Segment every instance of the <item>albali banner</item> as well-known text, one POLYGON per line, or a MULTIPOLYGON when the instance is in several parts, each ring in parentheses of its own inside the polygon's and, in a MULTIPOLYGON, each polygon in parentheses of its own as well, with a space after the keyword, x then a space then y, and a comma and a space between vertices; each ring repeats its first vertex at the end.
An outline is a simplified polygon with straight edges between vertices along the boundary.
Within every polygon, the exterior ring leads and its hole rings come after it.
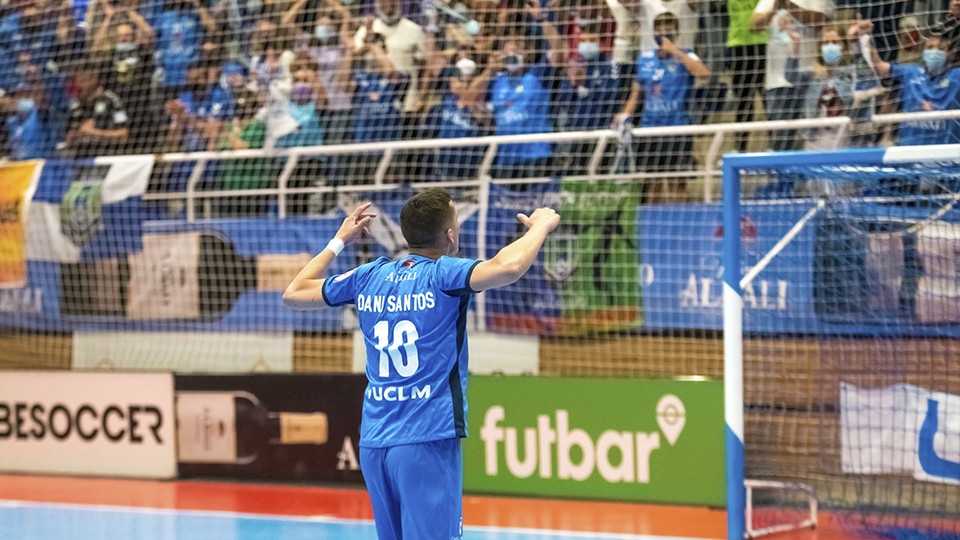
POLYGON ((176 406, 179 473, 184 479, 192 477, 349 483, 363 483, 359 462, 359 436, 361 412, 366 381, 364 375, 253 374, 232 376, 190 375, 176 377, 176 406))
POLYGON ((463 442, 465 490, 473 492, 704 505, 723 505, 725 484, 722 381, 633 380, 473 376, 469 388, 469 437, 463 442))
POLYGON ((169 374, 143 373, 101 373, 8 371, 0 374, 0 470, 29 473, 122 476, 150 478, 173 478, 176 474, 173 393, 173 376, 169 374))
MULTIPOLYGON (((925 216, 922 208, 863 205, 858 215, 842 217, 822 212, 805 224, 788 244, 776 245, 814 206, 810 201, 743 204, 740 224, 742 272, 756 265, 777 246, 777 253, 742 291, 746 332, 860 335, 960 336, 960 289, 956 285, 956 259, 960 249, 960 225, 946 221, 960 219, 958 211, 949 213, 915 233, 889 233, 890 223, 918 222, 925 216)), ((646 329, 722 329, 723 245, 722 208, 716 204, 647 206, 639 213, 639 249, 643 256, 641 275, 646 329)))
POLYGON ((939 483, 960 484, 960 396, 904 384, 874 389, 864 389, 842 382, 841 389, 842 469, 844 473, 872 475, 909 474, 918 480, 939 483))
POLYGON ((517 213, 527 213, 540 206, 554 207, 562 215, 561 225, 545 241, 541 258, 514 287, 486 292, 486 308, 489 330, 508 332, 527 332, 542 335, 581 335, 609 331, 639 328, 643 323, 639 273, 640 257, 637 234, 637 217, 642 187, 641 183, 608 181, 578 182, 555 180, 551 183, 524 185, 522 192, 514 185, 492 185, 490 192, 486 258, 492 258, 500 248, 522 236, 526 229, 516 218, 517 213))

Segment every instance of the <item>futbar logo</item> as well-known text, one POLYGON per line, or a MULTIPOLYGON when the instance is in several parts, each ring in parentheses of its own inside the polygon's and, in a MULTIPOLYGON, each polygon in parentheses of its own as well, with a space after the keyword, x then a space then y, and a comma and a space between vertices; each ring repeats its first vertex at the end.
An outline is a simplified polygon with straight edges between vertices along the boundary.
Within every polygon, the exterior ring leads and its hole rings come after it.
POLYGON ((520 455, 520 429, 500 425, 507 417, 503 406, 495 405, 486 410, 479 437, 484 443, 485 471, 488 476, 498 476, 499 470, 501 442, 508 471, 514 477, 527 478, 538 472, 540 478, 583 481, 597 471, 604 480, 613 483, 650 483, 650 454, 661 447, 661 433, 671 447, 675 445, 685 426, 685 408, 683 402, 674 394, 666 394, 658 401, 655 412, 659 431, 652 432, 605 430, 595 440, 585 431, 571 425, 569 410, 555 410, 552 419, 550 415, 538 415, 536 427, 522 429, 524 455, 520 455), (579 462, 574 459, 574 447, 579 449, 579 462))

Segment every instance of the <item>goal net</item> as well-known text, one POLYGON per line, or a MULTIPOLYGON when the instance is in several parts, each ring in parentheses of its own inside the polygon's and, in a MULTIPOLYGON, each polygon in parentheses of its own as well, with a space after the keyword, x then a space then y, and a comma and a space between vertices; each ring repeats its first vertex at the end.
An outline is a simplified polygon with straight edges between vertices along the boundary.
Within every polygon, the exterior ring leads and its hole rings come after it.
POLYGON ((855 531, 900 538, 919 537, 957 538, 960 526, 960 365, 957 361, 960 317, 957 258, 960 248, 960 149, 956 145, 812 153, 763 154, 726 157, 724 165, 724 308, 730 537, 806 519, 809 492, 820 506, 820 521, 834 520, 855 531), (756 200, 750 187, 787 184, 795 198, 756 200), (752 490, 753 500, 744 501, 743 477, 769 489, 752 490), (760 309, 774 300, 783 302, 779 311, 760 309))

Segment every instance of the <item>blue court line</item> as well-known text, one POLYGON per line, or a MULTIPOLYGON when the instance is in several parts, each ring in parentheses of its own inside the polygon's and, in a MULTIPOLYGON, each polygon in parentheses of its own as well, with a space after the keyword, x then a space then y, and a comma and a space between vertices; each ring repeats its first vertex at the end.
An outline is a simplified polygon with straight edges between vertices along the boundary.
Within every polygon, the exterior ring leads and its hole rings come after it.
MULTIPOLYGON (((178 510, 85 505, 39 503, 0 500, 0 537, 4 540, 314 540, 377 540, 372 521, 342 519, 328 516, 297 517, 210 511, 178 510)), ((699 540, 672 537, 491 527, 465 527, 463 540, 699 540)))

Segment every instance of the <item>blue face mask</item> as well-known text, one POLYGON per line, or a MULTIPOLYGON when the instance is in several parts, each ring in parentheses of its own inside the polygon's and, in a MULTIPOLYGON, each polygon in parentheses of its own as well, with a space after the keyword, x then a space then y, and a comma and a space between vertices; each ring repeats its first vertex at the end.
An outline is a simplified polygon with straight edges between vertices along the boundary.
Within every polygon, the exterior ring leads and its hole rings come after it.
POLYGON ((822 59, 826 65, 838 65, 842 57, 842 47, 837 44, 822 44, 821 49, 822 59))
POLYGON ((592 61, 597 59, 600 54, 599 45, 594 42, 580 42, 578 46, 578 53, 587 61, 592 61))
POLYGON ((22 116, 26 116, 30 114, 33 110, 35 105, 33 99, 18 99, 17 101, 16 110, 18 114, 22 116))
POLYGON ((946 62, 946 52, 940 49, 924 49, 922 56, 923 60, 926 67, 929 72, 933 72, 942 68, 946 62))
POLYGON ((332 40, 335 36, 333 31, 329 25, 320 25, 315 28, 315 37, 321 42, 325 43, 332 40))

